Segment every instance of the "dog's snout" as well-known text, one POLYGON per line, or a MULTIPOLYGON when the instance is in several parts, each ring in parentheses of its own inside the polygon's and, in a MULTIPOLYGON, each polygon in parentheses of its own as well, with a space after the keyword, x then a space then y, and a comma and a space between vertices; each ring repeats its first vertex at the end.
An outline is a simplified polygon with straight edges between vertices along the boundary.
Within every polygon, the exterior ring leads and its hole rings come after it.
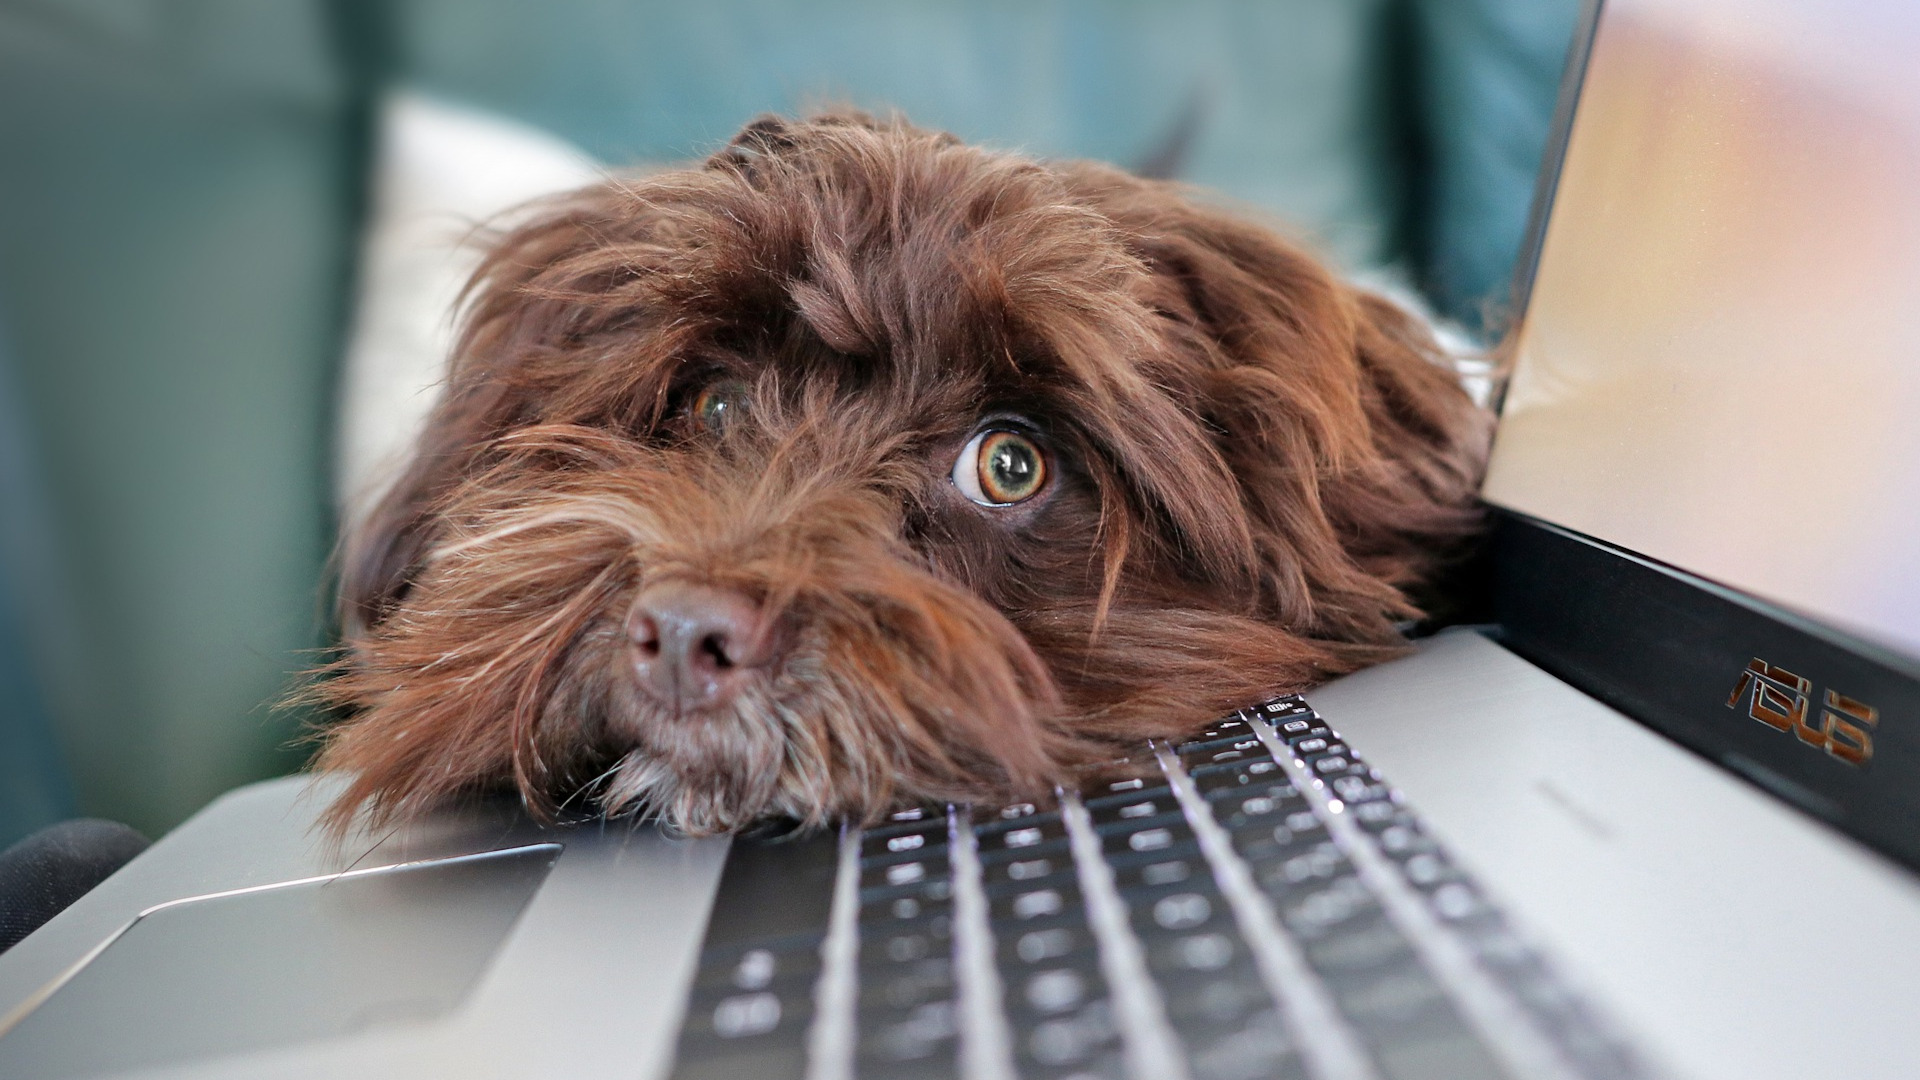
POLYGON ((636 599, 626 625, 635 648, 635 667, 644 687, 665 703, 684 708, 700 708, 724 705, 743 680, 775 658, 774 628, 760 605, 734 590, 685 582, 663 582, 645 588, 636 599))

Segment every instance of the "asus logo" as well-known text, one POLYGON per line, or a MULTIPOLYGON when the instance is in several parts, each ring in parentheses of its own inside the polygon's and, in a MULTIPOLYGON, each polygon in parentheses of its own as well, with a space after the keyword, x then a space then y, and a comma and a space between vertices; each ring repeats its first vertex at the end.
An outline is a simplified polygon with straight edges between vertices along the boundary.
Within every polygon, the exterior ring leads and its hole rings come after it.
POLYGON ((1799 740, 1853 766, 1864 766, 1874 755, 1870 731, 1877 723, 1879 710, 1828 688, 1816 722, 1810 722, 1812 682, 1756 657, 1749 662, 1727 702, 1727 707, 1737 709, 1745 702, 1748 717, 1783 732, 1792 732, 1799 740))

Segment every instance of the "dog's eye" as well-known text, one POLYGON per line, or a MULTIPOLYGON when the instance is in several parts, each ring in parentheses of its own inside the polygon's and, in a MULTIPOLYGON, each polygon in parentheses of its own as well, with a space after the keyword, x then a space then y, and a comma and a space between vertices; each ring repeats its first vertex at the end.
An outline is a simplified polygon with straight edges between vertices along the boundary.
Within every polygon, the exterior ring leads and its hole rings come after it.
POLYGON ((951 479, 969 499, 981 505, 1004 506, 1025 501, 1039 492, 1046 481, 1046 460, 1038 446, 1021 434, 1006 430, 989 430, 978 433, 968 442, 955 462, 951 479))
POLYGON ((718 433, 740 418, 745 412, 747 389, 745 384, 736 380, 721 380, 702 389, 692 403, 691 414, 698 423, 710 431, 718 433))

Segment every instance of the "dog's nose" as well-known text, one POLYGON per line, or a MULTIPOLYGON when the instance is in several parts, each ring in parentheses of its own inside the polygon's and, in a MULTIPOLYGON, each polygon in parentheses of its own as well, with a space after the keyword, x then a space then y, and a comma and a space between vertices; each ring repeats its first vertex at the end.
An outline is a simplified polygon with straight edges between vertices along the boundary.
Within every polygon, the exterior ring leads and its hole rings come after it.
POLYGON ((677 708, 722 706, 754 668, 765 666, 774 656, 773 630, 760 606, 736 591, 692 583, 668 581, 646 587, 636 599, 626 626, 636 649, 635 667, 644 686, 663 702, 677 708))

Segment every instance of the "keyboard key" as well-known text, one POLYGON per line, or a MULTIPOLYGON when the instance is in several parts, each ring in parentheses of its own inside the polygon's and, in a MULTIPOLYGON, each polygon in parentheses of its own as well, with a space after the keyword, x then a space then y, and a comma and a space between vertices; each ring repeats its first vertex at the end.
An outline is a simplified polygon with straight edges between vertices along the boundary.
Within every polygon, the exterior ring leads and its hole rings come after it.
POLYGON ((1061 815, 1057 809, 1040 809, 1029 803, 1023 803, 994 812, 982 811, 976 812, 973 830, 977 838, 996 837, 1014 831, 1032 828, 1058 828, 1061 824, 1061 815))
POLYGON ((1378 833, 1377 840, 1382 851, 1397 861, 1405 859, 1422 852, 1437 850, 1437 846, 1425 835, 1411 815, 1402 814, 1378 833))
POLYGON ((1110 1003, 1102 996, 1071 1013, 1045 1019, 1015 1031, 1016 1052, 1022 1076, 1041 1074, 1064 1075, 1117 1054, 1118 1035, 1110 1003), (1030 1069, 1027 1063, 1040 1068, 1030 1069))
POLYGON ((1263 890, 1276 899, 1289 900, 1296 894, 1302 895, 1323 888, 1326 883, 1352 873, 1351 862, 1330 843, 1320 843, 1307 850, 1264 866, 1257 874, 1257 880, 1263 890))
POLYGON ((888 900, 867 904, 861 907, 858 918, 863 936, 883 932, 890 926, 915 926, 932 922, 939 922, 951 926, 952 903, 950 898, 936 899, 914 895, 905 895, 888 900))
POLYGON ((904 929, 873 935, 862 940, 859 947, 860 961, 863 967, 887 964, 900 964, 947 957, 951 949, 951 927, 945 922, 918 929, 904 929))
POLYGON ((1336 969, 1321 972, 1322 980, 1349 1019, 1364 1031, 1390 1028, 1427 1018, 1448 1004, 1445 992, 1415 956, 1409 956, 1397 962, 1350 971, 1336 969))
POLYGON ((711 1013, 711 1025, 715 1034, 722 1038, 741 1038, 764 1034, 774 1029, 783 1017, 782 1001, 774 994, 763 990, 728 996, 719 1000, 711 1013))
POLYGON ((932 808, 915 808, 912 813, 920 816, 899 820, 887 819, 863 830, 861 836, 862 842, 912 833, 935 835, 944 838, 948 830, 948 816, 944 809, 932 813, 932 808))
MULTIPOLYGON (((956 1044, 958 1034, 957 1009, 952 999, 926 1002, 905 1010, 892 1010, 871 1016, 863 1016, 857 1052, 859 1074, 867 1075, 877 1072, 874 1066, 905 1062, 923 1062, 938 1058, 945 1065, 957 1057, 956 1044)), ((884 1075, 898 1075, 894 1069, 887 1068, 884 1075)))
POLYGON ((1246 953, 1236 934, 1227 929, 1209 929, 1186 934, 1142 936, 1142 943, 1145 951, 1148 970, 1154 973, 1217 972, 1242 959, 1246 953))
POLYGON ((1135 933, 1143 939, 1172 933, 1183 934, 1206 928, 1237 933, 1228 903, 1222 895, 1209 889, 1204 891, 1184 890, 1168 890, 1156 895, 1139 898, 1131 904, 1135 933))
POLYGON ((1303 740, 1292 748, 1296 758, 1305 761, 1309 766, 1327 757, 1338 756, 1347 761, 1352 761, 1352 754, 1349 747, 1337 738, 1313 738, 1303 740), (1315 744, 1320 744, 1312 750, 1306 748, 1315 744))
POLYGON ((1278 868, 1281 863, 1310 851, 1328 842, 1324 825, 1308 811, 1297 811, 1276 822, 1256 821, 1232 830, 1229 835, 1234 848, 1249 865, 1257 877, 1262 877, 1278 868))
POLYGON ((1162 863, 1179 860, 1196 859, 1204 863, 1203 855, 1197 840, 1178 842, 1170 848, 1140 852, 1127 851, 1123 853, 1106 855, 1106 860, 1115 872, 1116 876, 1135 865, 1162 863))
POLYGON ((1176 752, 1184 761, 1187 755, 1228 748, 1253 749, 1262 745, 1258 735, 1252 727, 1240 721, 1233 721, 1234 728, 1221 734, 1214 734, 1184 742, 1176 748, 1176 752))
POLYGON ((1254 735, 1254 728, 1243 719, 1233 718, 1218 722, 1195 734, 1192 738, 1177 745, 1176 752, 1184 752, 1195 747, 1225 739, 1242 739, 1254 735))
POLYGON ((1335 794, 1350 806, 1369 801, 1390 800, 1392 792, 1390 788, 1383 784, 1376 782, 1372 775, 1355 775, 1342 778, 1333 782, 1331 786, 1335 794))
POLYGON ((1123 798, 1104 800, 1102 806, 1089 808, 1089 815, 1096 827, 1117 823, 1121 823, 1178 812, 1178 803, 1170 789, 1146 795, 1129 794, 1123 798))
POLYGON ((956 991, 951 961, 945 958, 931 958, 910 964, 862 967, 858 992, 862 1016, 877 1010, 912 1008, 928 1002, 951 999, 956 991))
POLYGON ((1242 761, 1262 760, 1270 756, 1264 744, 1250 733, 1242 738, 1220 740, 1200 744, 1181 750, 1179 756, 1182 762, 1189 770, 1206 765, 1242 761))
POLYGON ((1045 815, 1055 815, 1059 810, 1051 803, 1020 802, 997 807, 974 807, 970 815, 976 829, 996 827, 1001 824, 1039 817, 1045 815))
POLYGON ((1428 895, 1434 911, 1444 919, 1451 921, 1464 921, 1487 910, 1484 903, 1470 885, 1460 881, 1451 881, 1438 887, 1428 895))
POLYGON ((1043 1014, 1055 1014, 1077 1009, 1088 1001, 1096 980, 1090 977, 1089 969, 1068 966, 1044 968, 1030 972, 1010 987, 1016 1008, 1023 1008, 1043 1014))
POLYGON ((1461 875, 1435 852, 1422 852, 1412 855, 1400 864, 1402 872, 1410 883, 1423 890, 1430 890, 1452 881, 1460 880, 1461 875))
POLYGON ((949 841, 949 830, 946 822, 942 820, 933 822, 914 822, 863 832, 860 839, 860 853, 863 858, 905 853, 914 850, 943 846, 949 841))
POLYGON ((1006 1009, 1012 1013, 1030 1013, 1020 1022, 1035 1022, 1041 1013, 1062 1013, 1104 994, 1104 970, 1100 969, 1098 948, 1031 963, 1012 963, 999 972, 1006 990, 1006 1009), (1062 997, 1069 973, 1072 977, 1070 981, 1081 989, 1070 1002, 1062 997), (1032 982, 1044 974, 1051 977, 1040 982, 1032 982))
POLYGON ((1314 722, 1307 724, 1304 728, 1294 729, 1290 724, 1281 732, 1283 740, 1292 748, 1298 750, 1301 743, 1323 740, 1330 742, 1337 738, 1334 732, 1324 724, 1314 722))
POLYGON ((1378 913, 1380 906, 1355 875, 1348 874, 1326 883, 1290 881, 1284 885, 1280 912, 1283 924, 1298 938, 1311 939, 1325 935, 1361 916, 1371 917, 1378 913))
POLYGON ((1421 1030, 1382 1044, 1377 1049, 1378 1061, 1386 1080, 1478 1080, 1506 1075, 1470 1030, 1461 1025, 1452 1025, 1443 1031, 1421 1030))
POLYGON ((1336 974, 1324 981, 1358 1036, 1372 1051, 1387 1080, 1464 1080, 1505 1075, 1430 974, 1414 960, 1350 975, 1336 974))
POLYGON ((699 993, 689 998, 687 1019, 682 1031, 683 1043, 693 1044, 706 1043, 705 1053, 718 1052, 720 1043, 735 1047, 757 1043, 762 1045, 799 1037, 812 1018, 812 1001, 807 987, 796 993, 779 994, 766 990, 732 993, 699 993))
POLYGON ((1177 1032, 1185 1024, 1222 1024, 1234 1022, 1273 1007, 1272 998, 1250 957, 1216 970, 1196 973, 1163 972, 1157 980, 1169 1018, 1174 1021, 1177 1032))
POLYGON ((988 912, 990 923, 1027 923, 1059 917, 1084 918, 1083 900, 1077 885, 1055 885, 1023 891, 1013 891, 988 897, 988 912))
POLYGON ((1194 836, 1191 829, 1182 818, 1169 821, 1157 821, 1133 830, 1112 832, 1102 837, 1102 849, 1111 856, 1145 855, 1150 856, 1169 852, 1177 846, 1193 842, 1194 836))
POLYGON ((1376 834, 1393 825, 1405 823, 1406 815, 1394 802, 1382 800, 1363 803, 1352 810, 1353 818, 1364 830, 1376 834))
POLYGON ((1150 804, 1159 808, 1163 811, 1157 815, 1125 818, 1095 824, 1096 833, 1102 836, 1129 835, 1157 828, 1173 829, 1183 837, 1191 835, 1191 830, 1187 828, 1185 815, 1169 796, 1150 804))
POLYGON ((1129 763, 1124 768, 1100 770, 1083 779, 1080 791, 1084 803, 1091 810, 1111 800, 1147 795, 1164 794, 1169 790, 1169 785, 1155 758, 1129 763))
POLYGON ((999 935, 998 952, 1002 966, 1046 964, 1055 964, 1071 959, 1097 959, 1097 945, 1090 929, 1083 924, 1056 925, 1031 928, 1010 928, 999 935))
POLYGON ((1282 783, 1238 791, 1214 800, 1214 816, 1223 828, 1233 830, 1256 824, 1282 823, 1293 814, 1304 811, 1311 812, 1309 803, 1292 785, 1282 783))
POLYGON ((1064 839, 1067 835, 1064 823, 1055 815, 1047 815, 1043 818, 1006 823, 999 827, 978 827, 976 833, 979 850, 983 858, 991 853, 998 853, 1038 847, 1050 841, 1064 839))
POLYGON ((1284 775, 1279 764, 1269 759, 1238 763, 1227 763, 1200 767, 1189 771, 1195 785, 1202 794, 1212 798, 1219 793, 1282 780, 1284 775))
POLYGON ((1139 890, 1158 890, 1171 887, 1191 887, 1189 883, 1212 885, 1211 868, 1197 850, 1197 845, 1193 851, 1184 853, 1160 852, 1151 859, 1131 860, 1114 868, 1114 885, 1124 900, 1139 890))
POLYGON ((1368 970, 1391 964, 1404 964, 1416 956, 1411 944, 1383 913, 1376 910, 1371 914, 1353 917, 1317 938, 1304 943, 1303 952, 1310 966, 1324 973, 1368 970))
POLYGON ((1010 857, 982 865, 982 884, 990 895, 1012 890, 1025 890, 1044 885, 1072 885, 1078 881, 1070 852, 1056 851, 1028 858, 1010 857))
POLYGON ((720 994, 782 988, 794 985, 810 986, 821 970, 820 940, 808 935, 795 942, 776 943, 768 947, 750 947, 746 949, 706 954, 702 958, 693 984, 696 992, 712 991, 720 994))
POLYGON ((894 850, 887 850, 883 845, 875 852, 862 852, 859 863, 864 883, 867 879, 867 872, 902 863, 916 862, 928 864, 928 870, 945 865, 949 857, 949 847, 944 837, 933 843, 928 843, 922 836, 911 834, 905 837, 893 838, 909 842, 894 850))
POLYGON ((945 873, 938 876, 897 885, 884 884, 869 886, 863 884, 859 897, 862 907, 880 904, 903 898, 943 903, 949 901, 952 895, 952 881, 945 873))
POLYGON ((1194 1080, 1304 1080, 1308 1073, 1277 1013, 1264 1011, 1233 1024, 1194 1030, 1187 1037, 1188 1064, 1194 1080))
POLYGON ((944 848, 937 852, 914 858, 862 867, 860 873, 860 884, 863 890, 883 890, 907 887, 925 887, 934 882, 944 881, 949 873, 947 854, 944 848))
POLYGON ((1316 726, 1317 720, 1305 717, 1281 721, 1275 725, 1275 730, 1283 740, 1301 737, 1306 737, 1310 735, 1310 729, 1316 726))

